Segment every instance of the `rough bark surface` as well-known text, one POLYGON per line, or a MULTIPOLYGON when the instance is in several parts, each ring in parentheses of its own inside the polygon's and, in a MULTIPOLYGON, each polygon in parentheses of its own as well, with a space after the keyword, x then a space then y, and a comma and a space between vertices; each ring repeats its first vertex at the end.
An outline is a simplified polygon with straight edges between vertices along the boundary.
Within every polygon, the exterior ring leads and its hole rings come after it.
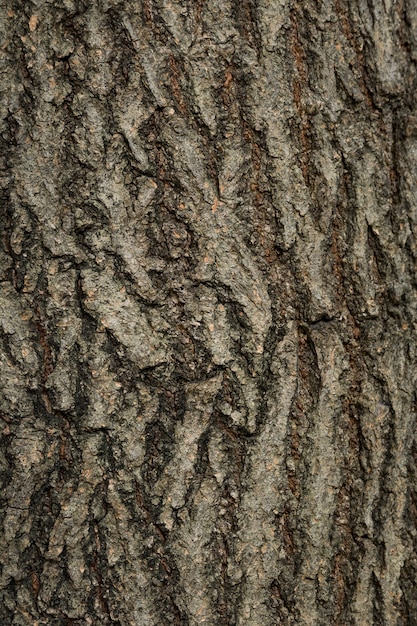
POLYGON ((0 323, 1 343, 1 516, 0 624, 7 626, 277 625, 324 626, 417 625, 416 261, 417 221, 417 4, 412 0, 105 0, 1 1, 2 30, 0 323))

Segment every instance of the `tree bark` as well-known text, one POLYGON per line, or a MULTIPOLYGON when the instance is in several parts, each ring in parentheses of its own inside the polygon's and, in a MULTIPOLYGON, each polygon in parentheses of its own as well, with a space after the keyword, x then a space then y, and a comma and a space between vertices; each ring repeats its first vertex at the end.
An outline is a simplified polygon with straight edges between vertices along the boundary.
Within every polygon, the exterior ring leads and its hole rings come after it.
POLYGON ((417 217, 417 8, 413 0, 170 0, 68 0, 2 1, 1 200, 2 246, 0 252, 1 408, 2 554, 0 620, 5 626, 277 625, 321 626, 417 625, 416 265, 417 217))

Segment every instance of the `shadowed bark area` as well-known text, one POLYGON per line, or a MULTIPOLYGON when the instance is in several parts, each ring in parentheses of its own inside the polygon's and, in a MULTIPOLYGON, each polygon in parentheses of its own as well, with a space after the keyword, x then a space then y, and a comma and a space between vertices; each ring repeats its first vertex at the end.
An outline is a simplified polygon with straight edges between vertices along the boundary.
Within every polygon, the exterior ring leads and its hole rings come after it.
POLYGON ((417 623, 416 263, 417 219, 417 7, 411 0, 306 0, 67 0, 2 1, 0 318, 1 516, 0 622, 6 626, 156 626, 163 625, 298 626, 409 626, 417 623))

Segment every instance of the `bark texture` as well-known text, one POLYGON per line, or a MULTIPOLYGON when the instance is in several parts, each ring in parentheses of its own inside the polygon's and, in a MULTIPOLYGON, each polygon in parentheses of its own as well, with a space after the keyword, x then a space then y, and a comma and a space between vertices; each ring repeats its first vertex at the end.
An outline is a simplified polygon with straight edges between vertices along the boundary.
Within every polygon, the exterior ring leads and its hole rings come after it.
POLYGON ((319 626, 417 625, 416 263, 417 221, 417 4, 412 0, 88 0, 1 0, 2 27, 0 324, 1 340, 1 519, 0 622, 6 626, 278 625, 319 626))

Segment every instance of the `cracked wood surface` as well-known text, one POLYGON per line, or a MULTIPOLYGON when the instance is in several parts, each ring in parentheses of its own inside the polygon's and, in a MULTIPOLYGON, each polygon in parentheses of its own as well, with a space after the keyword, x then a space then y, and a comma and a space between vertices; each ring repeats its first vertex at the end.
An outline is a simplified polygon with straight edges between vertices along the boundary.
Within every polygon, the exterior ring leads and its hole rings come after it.
POLYGON ((412 0, 309 0, 298 4, 285 0, 63 0, 26 3, 2 0, 1 135, 0 359, 1 595, 0 622, 6 626, 136 626, 183 625, 412 626, 417 616, 416 270, 417 204, 417 10, 412 0))

